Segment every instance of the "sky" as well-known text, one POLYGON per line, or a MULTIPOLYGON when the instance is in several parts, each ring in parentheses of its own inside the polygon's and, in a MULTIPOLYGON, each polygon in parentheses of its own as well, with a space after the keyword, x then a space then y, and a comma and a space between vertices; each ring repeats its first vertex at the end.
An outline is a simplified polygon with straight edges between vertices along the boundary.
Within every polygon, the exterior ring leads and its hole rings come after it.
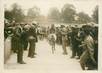
POLYGON ((48 13, 50 8, 55 7, 57 7, 60 11, 61 9, 64 5, 65 4, 69 3, 67 4, 73 4, 75 7, 77 12, 84 12, 88 14, 90 16, 91 16, 96 5, 98 5, 98 0, 5 0, 4 4, 6 4, 4 6, 6 7, 4 8, 10 9, 11 5, 14 3, 16 3, 20 5, 25 11, 25 13, 28 9, 34 7, 32 6, 36 6, 40 8, 41 12, 41 14, 46 16, 48 13))

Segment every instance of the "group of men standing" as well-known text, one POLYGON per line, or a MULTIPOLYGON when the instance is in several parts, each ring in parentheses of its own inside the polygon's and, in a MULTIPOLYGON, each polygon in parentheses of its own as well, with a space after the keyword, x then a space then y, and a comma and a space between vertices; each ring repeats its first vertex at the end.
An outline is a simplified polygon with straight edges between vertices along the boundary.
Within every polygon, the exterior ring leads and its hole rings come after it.
MULTIPOLYGON (((28 57, 33 58, 34 58, 36 54, 35 51, 36 42, 38 41, 37 38, 36 28, 36 24, 33 24, 33 23, 29 25, 27 24, 22 24, 14 23, 12 27, 12 31, 11 29, 12 33, 12 36, 11 34, 12 40, 11 44, 12 42, 12 51, 15 53, 17 53, 17 62, 21 64, 26 64, 23 59, 23 54, 24 50, 27 50, 28 46, 28 42, 29 44, 28 57)), ((9 26, 8 29, 4 29, 5 31, 5 32, 9 29, 10 30, 9 26)), ((6 26, 5 28, 7 28, 6 26)), ((6 33, 5 34, 6 36, 6 33)))
MULTIPOLYGON (((51 27, 51 28, 47 27, 45 32, 44 34, 43 32, 43 37, 48 37, 48 35, 54 33, 56 36, 56 40, 53 35, 52 38, 52 50, 55 50, 55 43, 61 45, 62 45, 63 53, 65 55, 69 54, 68 53, 67 50, 67 46, 70 46, 71 48, 72 54, 71 58, 76 58, 77 55, 77 59, 80 59, 80 64, 83 70, 85 70, 87 66, 89 70, 90 69, 94 69, 98 67, 98 27, 94 26, 86 25, 81 26, 83 27, 78 27, 77 25, 73 26, 69 26, 67 27, 63 25, 62 25, 59 27, 55 27, 53 23, 51 27)), ((12 48, 13 52, 17 53, 17 62, 21 64, 25 64, 25 62, 23 60, 23 51, 26 50, 27 50, 28 44, 29 42, 29 46, 28 57, 33 58, 34 58, 36 54, 35 51, 36 42, 38 42, 37 36, 40 35, 42 36, 42 34, 39 32, 38 32, 36 24, 32 24, 34 23, 30 24, 24 24, 26 25, 22 24, 15 24, 13 25, 12 34, 13 32, 12 37, 12 48)), ((6 36, 7 36, 6 32, 5 35, 6 36)), ((9 29, 4 29, 7 30, 9 29)))
POLYGON ((66 55, 67 53, 67 48, 65 47, 70 46, 72 53, 72 54, 71 58, 75 58, 80 59, 80 64, 83 70, 87 69, 86 68, 87 66, 89 70, 93 69, 97 69, 98 67, 98 28, 97 26, 87 25, 83 25, 82 27, 78 27, 78 25, 74 25, 76 26, 64 27, 66 26, 58 27, 57 28, 57 32, 56 34, 57 38, 56 43, 61 44, 63 49, 63 54, 66 55))

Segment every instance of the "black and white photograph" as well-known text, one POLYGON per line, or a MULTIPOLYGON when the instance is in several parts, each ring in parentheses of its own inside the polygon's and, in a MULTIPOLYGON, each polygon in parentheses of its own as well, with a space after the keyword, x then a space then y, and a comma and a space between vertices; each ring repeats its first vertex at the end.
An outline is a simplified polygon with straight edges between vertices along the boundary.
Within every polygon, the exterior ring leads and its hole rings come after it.
POLYGON ((99 5, 98 0, 4 0, 4 50, 4 69, 7 70, 33 70, 34 73, 67 73, 70 71, 98 71, 99 69, 99 18, 99 5))

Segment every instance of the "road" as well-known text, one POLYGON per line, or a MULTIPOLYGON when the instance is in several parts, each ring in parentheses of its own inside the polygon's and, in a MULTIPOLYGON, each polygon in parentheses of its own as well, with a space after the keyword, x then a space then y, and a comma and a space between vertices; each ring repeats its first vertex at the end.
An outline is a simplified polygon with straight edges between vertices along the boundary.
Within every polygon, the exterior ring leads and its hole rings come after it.
POLYGON ((63 72, 61 73, 65 72, 66 73, 71 70, 71 71, 74 70, 82 71, 81 66, 80 68, 79 60, 75 59, 76 58, 72 59, 70 58, 71 56, 71 52, 70 47, 67 47, 68 55, 63 55, 62 52, 63 52, 62 47, 61 45, 56 45, 56 50, 54 54, 53 55, 51 51, 51 47, 48 43, 47 40, 42 40, 44 41, 38 41, 40 42, 36 43, 36 54, 37 52, 36 58, 29 58, 27 57, 28 53, 28 51, 24 51, 24 61, 28 64, 18 64, 17 61, 17 56, 16 54, 12 54, 10 58, 5 65, 4 64, 5 69, 27 69, 34 70, 36 72, 45 72, 43 73, 49 72, 53 72, 51 73, 56 72, 54 73, 59 72, 63 72))

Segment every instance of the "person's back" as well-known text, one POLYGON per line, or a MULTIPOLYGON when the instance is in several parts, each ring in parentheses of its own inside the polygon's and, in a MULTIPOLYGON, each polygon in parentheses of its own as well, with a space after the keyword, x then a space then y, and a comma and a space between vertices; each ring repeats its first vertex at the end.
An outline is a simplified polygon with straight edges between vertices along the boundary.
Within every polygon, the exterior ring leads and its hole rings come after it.
POLYGON ((32 24, 31 26, 28 32, 27 31, 28 35, 28 40, 29 44, 30 44, 28 53, 28 57, 33 58, 34 58, 36 53, 35 54, 35 50, 37 39, 37 37, 36 30, 32 24))
POLYGON ((88 29, 89 28, 85 28, 84 30, 85 34, 85 39, 84 37, 83 45, 84 51, 82 55, 81 54, 80 62, 82 69, 85 70, 85 66, 88 60, 91 60, 95 65, 96 63, 96 62, 94 58, 94 45, 95 47, 94 41, 92 37, 93 36, 90 36, 89 32, 90 33, 88 29))
POLYGON ((53 46, 55 43, 55 38, 52 34, 51 38, 51 42, 53 46))
POLYGON ((86 50, 90 52, 94 52, 94 42, 93 38, 89 35, 88 35, 85 40, 85 43, 87 47, 86 50))
POLYGON ((51 35, 50 43, 52 47, 52 53, 54 53, 55 49, 55 39, 54 35, 51 35))

